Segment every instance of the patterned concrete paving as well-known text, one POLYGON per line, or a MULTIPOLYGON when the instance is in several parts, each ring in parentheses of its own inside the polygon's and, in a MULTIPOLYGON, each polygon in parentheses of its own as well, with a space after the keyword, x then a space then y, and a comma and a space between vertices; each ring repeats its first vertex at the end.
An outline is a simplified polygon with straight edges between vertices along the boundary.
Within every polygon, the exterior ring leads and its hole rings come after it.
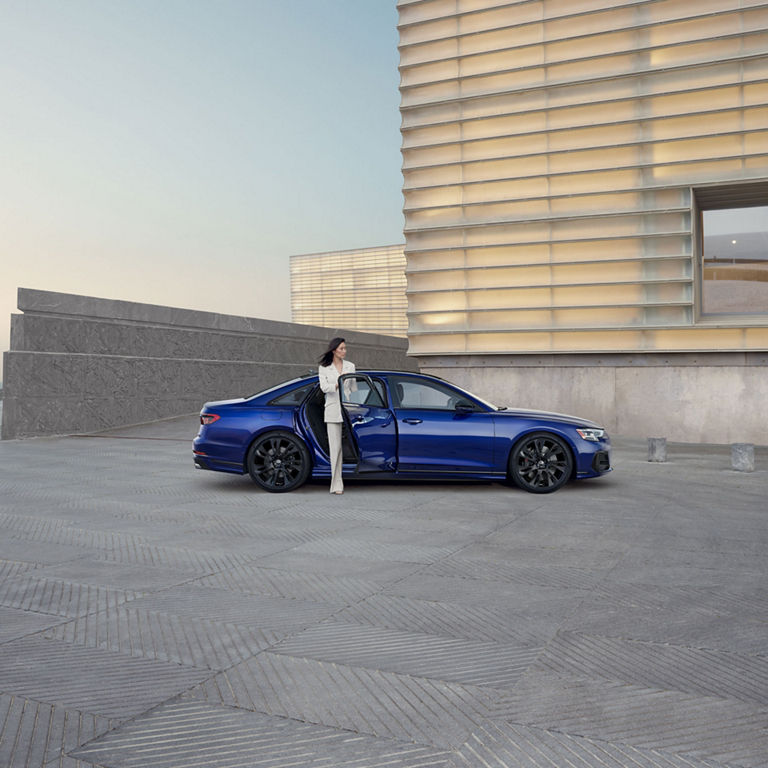
POLYGON ((259 493, 248 479, 194 471, 189 450, 195 420, 184 418, 98 436, 0 442, 0 768, 28 768, 310 768, 535 768, 699 768, 768 766, 768 451, 759 448, 755 473, 732 472, 728 447, 674 445, 667 465, 648 464, 641 441, 617 441, 613 476, 569 486, 550 497, 537 497, 498 484, 349 484, 343 497, 331 498, 324 484, 310 484, 290 495, 259 493))

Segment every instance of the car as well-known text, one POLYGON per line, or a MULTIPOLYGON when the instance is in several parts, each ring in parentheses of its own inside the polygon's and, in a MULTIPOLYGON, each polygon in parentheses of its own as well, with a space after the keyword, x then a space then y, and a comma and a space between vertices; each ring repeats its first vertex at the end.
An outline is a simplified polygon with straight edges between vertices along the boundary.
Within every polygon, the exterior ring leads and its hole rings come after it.
MULTIPOLYGON (((343 419, 343 476, 359 478, 469 479, 511 482, 530 493, 552 493, 572 479, 593 478, 611 471, 609 435, 596 423, 576 417, 519 408, 498 407, 444 380, 427 374, 401 371, 364 370, 339 377, 343 419)), ((311 478, 330 478, 327 430, 324 421, 324 396, 315 373, 309 373, 248 397, 205 403, 200 413, 200 430, 193 443, 194 464, 201 469, 249 475, 260 488, 270 492, 294 491, 311 478)))

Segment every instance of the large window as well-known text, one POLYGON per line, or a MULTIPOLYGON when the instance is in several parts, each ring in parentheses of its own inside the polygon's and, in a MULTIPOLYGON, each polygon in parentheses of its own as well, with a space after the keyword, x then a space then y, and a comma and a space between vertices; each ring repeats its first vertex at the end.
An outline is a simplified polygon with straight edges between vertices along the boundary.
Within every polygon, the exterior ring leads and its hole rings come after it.
POLYGON ((466 407, 479 410, 478 406, 466 398, 462 397, 461 393, 438 382, 416 380, 404 377, 390 377, 390 383, 395 407, 405 409, 420 409, 453 410, 460 404, 466 407))
POLYGON ((768 314, 768 195, 751 193, 764 191, 751 186, 741 188, 709 189, 696 195, 701 212, 702 237, 701 310, 703 315, 734 314, 768 314))

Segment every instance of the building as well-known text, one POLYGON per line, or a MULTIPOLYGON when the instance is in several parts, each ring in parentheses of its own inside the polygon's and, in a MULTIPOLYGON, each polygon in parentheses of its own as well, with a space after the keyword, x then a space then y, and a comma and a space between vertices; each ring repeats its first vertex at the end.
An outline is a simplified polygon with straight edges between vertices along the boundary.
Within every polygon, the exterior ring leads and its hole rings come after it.
POLYGON ((451 379, 499 402, 579 412, 622 434, 707 442, 768 441, 768 4, 746 0, 417 0, 399 0, 402 135, 410 350, 423 369, 451 379))
POLYGON ((351 329, 373 333, 404 337, 407 329, 404 244, 360 249, 296 255, 290 258, 292 320, 296 323, 351 329))

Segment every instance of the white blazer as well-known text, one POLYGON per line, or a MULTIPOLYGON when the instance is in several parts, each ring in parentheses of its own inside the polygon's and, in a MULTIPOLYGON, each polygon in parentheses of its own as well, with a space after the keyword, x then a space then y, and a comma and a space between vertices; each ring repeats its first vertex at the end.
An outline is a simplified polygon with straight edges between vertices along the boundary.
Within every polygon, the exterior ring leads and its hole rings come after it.
MULTIPOLYGON (((328 423, 340 423, 343 421, 340 402, 339 391, 336 386, 340 375, 333 362, 328 366, 319 366, 318 370, 320 387, 325 394, 324 422, 328 423)), ((355 373, 355 368, 354 364, 347 360, 343 360, 342 369, 342 374, 355 373)))

